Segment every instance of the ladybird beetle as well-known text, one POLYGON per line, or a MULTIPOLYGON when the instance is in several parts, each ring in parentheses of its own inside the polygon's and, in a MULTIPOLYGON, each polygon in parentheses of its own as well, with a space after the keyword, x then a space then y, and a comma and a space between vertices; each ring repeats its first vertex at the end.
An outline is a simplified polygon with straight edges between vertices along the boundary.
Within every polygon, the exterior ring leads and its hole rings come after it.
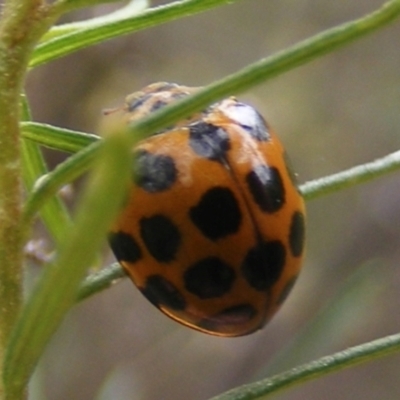
MULTIPOLYGON (((231 97, 215 104, 168 129, 158 132, 138 143, 132 151, 132 187, 128 198, 109 235, 109 242, 116 257, 143 295, 166 315, 185 325, 202 332, 219 336, 242 336, 258 330, 272 317, 289 293, 299 273, 304 252, 305 222, 304 203, 288 164, 286 153, 275 134, 254 108, 231 97)), ((127 97, 125 106, 120 111, 129 123, 197 90, 169 83, 155 83, 127 97)))

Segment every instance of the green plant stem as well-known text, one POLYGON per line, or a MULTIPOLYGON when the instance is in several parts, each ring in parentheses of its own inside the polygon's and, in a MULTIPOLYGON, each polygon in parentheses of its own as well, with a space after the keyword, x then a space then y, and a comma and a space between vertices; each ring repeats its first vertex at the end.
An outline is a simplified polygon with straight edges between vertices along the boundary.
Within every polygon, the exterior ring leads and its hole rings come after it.
POLYGON ((126 273, 123 269, 117 262, 113 264, 104 268, 99 271, 92 274, 87 277, 81 285, 78 291, 77 297, 77 301, 81 301, 101 291, 110 287, 122 278, 127 277, 126 273))
MULTIPOLYGON (((64 204, 58 196, 54 196, 48 201, 40 211, 40 215, 43 222, 52 238, 56 243, 60 243, 64 240, 66 228, 70 223, 68 212, 64 204)), ((32 190, 36 181, 42 176, 48 173, 47 166, 41 150, 37 144, 28 140, 23 140, 21 144, 21 150, 23 170, 24 185, 28 191, 32 190)))
MULTIPOLYGON (((39 38, 49 27, 56 17, 50 13, 41 0, 22 0, 18 1, 7 1, 3 6, 0 24, 0 303, 0 363, 2 363, 6 345, 12 328, 20 308, 22 299, 22 261, 23 233, 20 226, 22 203, 22 171, 20 159, 21 152, 19 122, 21 114, 20 107, 20 98, 30 55, 39 38)), ((2 380, 0 380, 0 399, 9 398, 5 393, 2 380)), ((14 398, 21 399, 23 395, 14 398)))
POLYGON ((21 128, 22 134, 24 138, 46 147, 65 152, 74 153, 83 149, 92 143, 97 141, 101 138, 96 135, 57 127, 46 124, 34 122, 21 122, 21 128))
POLYGON ((264 399, 271 395, 283 390, 308 381, 359 364, 400 351, 400 334, 395 334, 360 345, 348 349, 319 359, 266 379, 239 387, 211 399, 212 400, 259 400, 264 399))
MULTIPOLYGON (((46 41, 40 44, 36 49, 31 60, 30 67, 35 67, 79 50, 115 37, 134 32, 181 18, 185 16, 193 15, 224 4, 231 3, 239 0, 181 0, 164 5, 148 9, 139 15, 114 22, 108 21, 94 25, 90 23, 89 26, 46 41)), ((69 6, 69 2, 59 3, 60 8, 69 6)))
MULTIPOLYGON (((52 27, 41 39, 41 43, 44 43, 50 40, 82 29, 86 29, 92 26, 98 26, 106 23, 112 21, 115 23, 120 20, 124 20, 129 19, 143 11, 149 7, 150 0, 132 0, 123 6, 110 13, 80 21, 76 21, 57 25, 52 27)), ((62 3, 59 5, 64 8, 66 6, 62 3)))
POLYGON ((97 141, 86 147, 86 148, 70 157, 61 164, 56 167, 55 170, 41 177, 40 181, 32 191, 30 196, 25 206, 23 217, 23 226, 30 226, 35 214, 45 203, 47 199, 56 194, 61 187, 65 184, 72 181, 88 170, 94 161, 97 153, 100 150, 102 142, 101 141, 97 141))
POLYGON ((336 192, 359 184, 364 183, 400 169, 400 151, 396 151, 381 158, 368 163, 365 163, 334 174, 310 181, 300 186, 300 189, 303 195, 306 200, 312 200, 321 196, 336 192))
MULTIPOLYGON (((28 192, 32 190, 37 180, 42 176, 48 173, 48 169, 41 150, 38 144, 31 140, 26 140, 23 129, 23 124, 32 124, 30 109, 25 95, 21 96, 22 104, 22 120, 25 121, 20 124, 22 132, 21 150, 22 170, 24 185, 28 192)), ((48 231, 56 243, 61 243, 64 239, 66 228, 70 222, 69 214, 64 204, 58 196, 53 196, 40 211, 40 215, 48 231)), ((45 138, 47 130, 41 135, 45 138)))
MULTIPOLYGON (((22 253, 21 233, 16 226, 16 221, 20 221, 21 213, 21 173, 19 131, 19 110, 20 94, 25 70, 27 63, 27 45, 16 39, 27 33, 21 31, 21 20, 13 15, 17 12, 9 1, 3 8, 3 19, 0 26, 0 267, 0 300, 2 304, 0 308, 0 346, 4 346, 21 301, 21 288, 20 283, 21 275, 22 253)), ((28 2, 24 2, 23 12, 28 2)))

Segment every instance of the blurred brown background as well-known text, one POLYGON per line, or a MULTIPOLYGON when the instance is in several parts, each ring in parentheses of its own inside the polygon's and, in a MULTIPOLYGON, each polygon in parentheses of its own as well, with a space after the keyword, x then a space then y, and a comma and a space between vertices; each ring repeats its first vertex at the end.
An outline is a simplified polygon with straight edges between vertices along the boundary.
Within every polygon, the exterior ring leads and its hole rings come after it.
MULTIPOLYGON (((265 329, 247 337, 232 339, 210 337, 177 325, 152 307, 127 280, 75 307, 54 337, 32 383, 32 399, 69 400, 205 400, 226 390, 341 349, 399 331, 400 281, 400 172, 308 203, 308 252, 303 272, 294 290, 282 309, 265 329)), ((150 83, 162 80, 191 85, 204 85, 313 34, 378 8, 383 1, 365 0, 361 2, 296 0, 292 1, 247 0, 111 41, 77 53, 34 70, 29 77, 28 88, 35 120, 95 133, 103 109, 121 103, 125 95, 150 83)), ((400 21, 392 25, 327 56, 279 77, 239 96, 257 107, 281 136, 302 183, 383 156, 400 148, 400 21)), ((273 397, 280 400, 319 399, 400 399, 400 386, 398 375, 400 356, 392 356, 311 382, 273 397)), ((88 18, 110 11, 111 7, 102 6, 72 14, 64 21, 88 18)), ((53 165, 60 158, 58 154, 48 151, 49 163, 53 165)))

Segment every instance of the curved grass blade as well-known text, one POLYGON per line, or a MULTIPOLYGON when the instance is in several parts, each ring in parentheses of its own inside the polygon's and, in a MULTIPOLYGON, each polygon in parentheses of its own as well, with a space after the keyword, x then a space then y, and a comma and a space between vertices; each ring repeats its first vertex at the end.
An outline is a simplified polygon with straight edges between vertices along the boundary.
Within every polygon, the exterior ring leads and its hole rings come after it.
MULTIPOLYGON (((43 36, 41 40, 42 43, 63 35, 68 34, 93 26, 101 25, 107 22, 116 22, 119 20, 133 17, 148 8, 149 4, 148 0, 131 0, 129 3, 113 12, 103 16, 97 17, 82 21, 61 24, 53 27, 47 32, 43 36)), ((68 0, 61 7, 68 7, 68 0)))
POLYGON ((100 137, 96 135, 78 131, 75 131, 46 124, 33 122, 21 122, 21 129, 23 138, 49 148, 70 153, 75 153, 81 150, 100 139, 100 137))
POLYGON ((74 52, 87 47, 125 34, 132 33, 180 18, 198 13, 225 4, 234 2, 239 0, 182 0, 149 9, 137 16, 125 18, 121 18, 117 15, 114 21, 108 19, 94 23, 89 23, 87 27, 58 36, 51 39, 38 45, 33 54, 30 64, 31 68, 35 67, 74 52))
POLYGON ((220 395, 209 400, 258 400, 265 399, 269 396, 292 387, 326 375, 335 372, 391 354, 393 354, 400 351, 400 334, 395 334, 360 345, 352 347, 348 349, 319 359, 292 369, 285 372, 266 379, 239 387, 220 395))
MULTIPOLYGON (((24 185, 28 191, 32 190, 37 180, 43 175, 48 173, 48 169, 39 146, 34 142, 27 140, 22 140, 21 145, 21 155, 24 185)), ((59 243, 63 240, 66 230, 70 223, 70 220, 68 212, 60 198, 54 195, 46 205, 40 210, 40 214, 47 229, 50 234, 57 243, 59 243)), ((28 103, 24 94, 22 97, 22 116, 25 121, 29 121, 31 117, 28 103)), ((21 124, 30 124, 30 122, 24 122, 21 124)))
POLYGON ((97 272, 93 273, 87 277, 81 285, 79 289, 77 297, 77 301, 81 301, 99 292, 112 286, 116 283, 122 278, 127 276, 125 272, 118 262, 104 268, 97 272))

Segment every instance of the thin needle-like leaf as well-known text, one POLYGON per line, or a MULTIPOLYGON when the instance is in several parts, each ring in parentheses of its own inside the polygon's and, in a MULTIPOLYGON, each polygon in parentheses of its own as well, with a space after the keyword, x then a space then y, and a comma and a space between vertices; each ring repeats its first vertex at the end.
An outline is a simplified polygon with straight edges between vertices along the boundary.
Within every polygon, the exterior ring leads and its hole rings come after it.
POLYGON ((46 124, 33 122, 22 122, 21 125, 22 134, 24 138, 41 145, 47 147, 57 150, 72 153, 78 152, 93 143, 101 139, 97 135, 61 128, 46 124))
POLYGON ((357 346, 348 349, 319 359, 266 379, 239 387, 220 395, 209 400, 256 400, 265 399, 271 395, 294 386, 346 368, 400 351, 400 334, 389 336, 357 346))
MULTIPOLYGON (((36 181, 42 176, 48 173, 48 169, 39 146, 32 141, 27 140, 23 140, 21 144, 22 167, 24 183, 26 188, 31 191, 34 186, 36 181)), ((56 196, 51 198, 47 204, 41 209, 40 214, 47 229, 56 242, 60 243, 60 241, 64 239, 65 231, 70 222, 69 214, 61 200, 56 196)), ((26 122, 21 124, 31 124, 30 119, 30 111, 25 95, 22 99, 23 103, 23 118, 26 122)))
POLYGON ((239 0, 182 0, 149 9, 136 16, 129 16, 123 19, 119 15, 95 22, 89 22, 87 26, 77 30, 71 31, 63 35, 55 37, 38 45, 34 52, 30 63, 30 67, 35 67, 92 45, 126 34, 136 32, 143 29, 155 26, 180 18, 198 13, 225 4, 234 2, 239 0))

